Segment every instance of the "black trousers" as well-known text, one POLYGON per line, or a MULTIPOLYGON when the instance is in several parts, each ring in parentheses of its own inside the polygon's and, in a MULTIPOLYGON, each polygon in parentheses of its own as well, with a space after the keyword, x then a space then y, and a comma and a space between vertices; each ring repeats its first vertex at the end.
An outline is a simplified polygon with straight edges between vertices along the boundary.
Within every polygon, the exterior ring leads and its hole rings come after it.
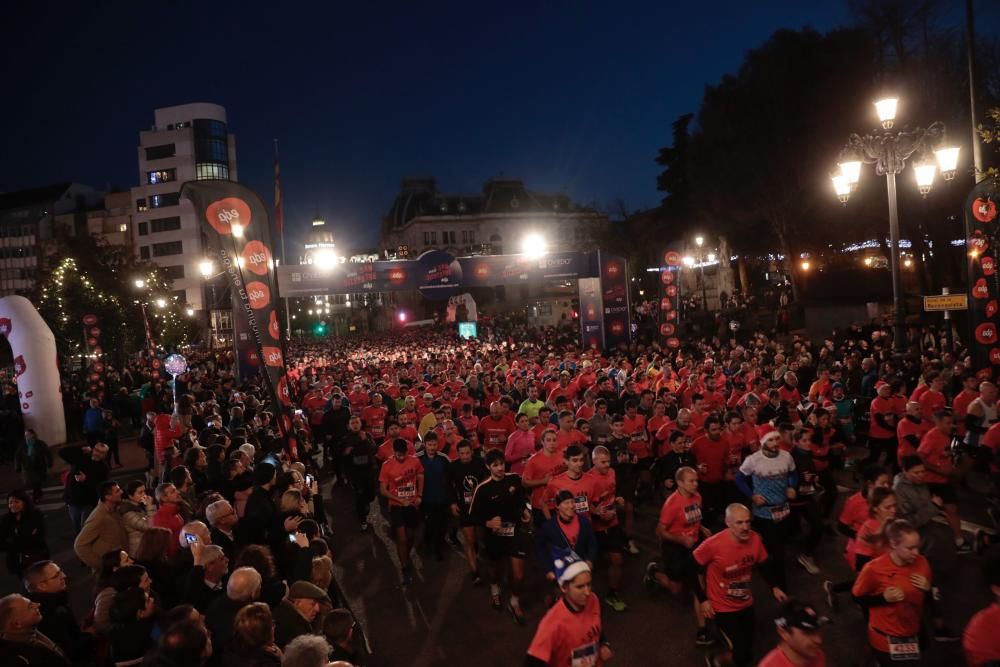
POLYGON ((444 547, 444 541, 447 530, 449 513, 449 507, 447 503, 422 503, 421 508, 425 522, 423 538, 425 547, 436 554, 441 552, 444 547))
POLYGON ((755 618, 753 605, 737 612, 716 612, 715 621, 718 627, 729 639, 733 648, 733 666, 738 667, 750 667, 752 655, 752 643, 755 630, 755 618))
POLYGON ((785 561, 785 550, 784 545, 787 539, 788 531, 788 520, 776 522, 769 519, 765 519, 755 516, 752 521, 753 527, 760 535, 764 546, 767 552, 775 578, 775 584, 783 590, 786 590, 787 580, 785 561))
POLYGON ((353 488, 355 497, 355 506, 356 512, 359 522, 367 523, 371 503, 375 497, 375 493, 374 482, 368 477, 359 479, 352 479, 351 484, 353 488))

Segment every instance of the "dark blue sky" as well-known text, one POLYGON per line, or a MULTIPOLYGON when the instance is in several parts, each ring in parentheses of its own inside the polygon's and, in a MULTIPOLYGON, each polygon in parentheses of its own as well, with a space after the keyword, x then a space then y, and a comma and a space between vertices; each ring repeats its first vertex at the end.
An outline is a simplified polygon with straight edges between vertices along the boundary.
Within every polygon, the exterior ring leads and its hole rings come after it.
POLYGON ((829 29, 850 20, 843 2, 760 1, 670 2, 464 2, 328 3, 307 12, 299 2, 23 3, 6 7, 0 48, 5 74, 0 192, 66 180, 128 188, 137 183, 136 147, 139 130, 152 124, 154 107, 207 100, 224 105, 237 140, 240 180, 272 201, 272 138, 280 139, 286 225, 299 234, 316 212, 332 223, 340 244, 353 247, 375 244, 380 217, 388 210, 403 175, 431 174, 446 192, 477 192, 491 175, 521 176, 532 190, 566 190, 576 201, 604 204, 620 196, 633 209, 655 205, 656 149, 670 140, 670 123, 681 113, 697 110, 704 87, 737 68, 744 53, 781 27, 829 29))

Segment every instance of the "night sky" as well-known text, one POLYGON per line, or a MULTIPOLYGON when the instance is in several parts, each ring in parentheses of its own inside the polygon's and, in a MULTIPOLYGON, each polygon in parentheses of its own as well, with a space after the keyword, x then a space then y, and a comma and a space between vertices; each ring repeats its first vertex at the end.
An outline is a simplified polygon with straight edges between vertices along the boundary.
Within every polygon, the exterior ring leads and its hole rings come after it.
POLYGON ((812 26, 824 31, 850 21, 844 2, 759 1, 673 2, 464 2, 328 3, 308 12, 297 2, 158 2, 7 3, 0 33, 5 85, 0 192, 74 179, 98 187, 130 188, 138 182, 136 151, 139 131, 153 123, 153 108, 197 101, 215 102, 227 107, 231 131, 236 133, 239 179, 272 201, 272 138, 279 138, 286 222, 295 239, 317 213, 332 223, 339 246, 357 248, 376 244, 379 223, 405 175, 433 175, 444 192, 478 192, 486 179, 499 175, 523 177, 530 189, 568 192, 577 202, 604 205, 620 196, 631 210, 655 205, 660 197, 655 188, 657 148, 670 141, 670 123, 681 113, 697 110, 704 87, 737 68, 745 51, 762 43, 776 28, 812 26))

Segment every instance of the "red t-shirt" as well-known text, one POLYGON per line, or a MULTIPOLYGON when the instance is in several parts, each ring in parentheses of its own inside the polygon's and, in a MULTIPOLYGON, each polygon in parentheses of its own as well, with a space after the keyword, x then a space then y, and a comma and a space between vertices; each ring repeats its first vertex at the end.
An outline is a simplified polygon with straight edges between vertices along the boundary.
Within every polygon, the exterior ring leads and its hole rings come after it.
POLYGON ((508 437, 516 428, 514 422, 507 416, 496 419, 490 415, 480 419, 477 431, 479 433, 481 442, 486 449, 505 449, 508 437))
POLYGON ((935 412, 946 407, 946 400, 944 394, 940 392, 928 389, 920 397, 918 401, 921 407, 921 413, 923 418, 927 420, 932 420, 935 412))
POLYGON ((527 652, 531 656, 551 666, 568 667, 578 665, 582 667, 600 667, 602 663, 599 656, 599 646, 602 629, 601 622, 600 603, 596 594, 591 593, 583 609, 578 612, 571 611, 563 599, 550 608, 541 621, 527 652))
POLYGON ((870 404, 870 414, 869 437, 880 439, 886 439, 891 438, 896 434, 889 430, 884 428, 879 424, 875 418, 876 414, 897 416, 895 408, 894 401, 890 398, 875 397, 870 404))
POLYGON ((869 607, 869 640, 873 648, 884 653, 889 652, 887 634, 896 637, 914 637, 920 633, 921 617, 926 593, 914 586, 910 579, 913 574, 921 575, 931 582, 931 569, 927 560, 920 555, 912 565, 896 565, 888 554, 884 554, 865 564, 852 588, 852 594, 857 597, 883 594, 887 587, 894 586, 903 590, 904 597, 902 601, 869 607))
POLYGON ((593 478, 586 474, 582 474, 578 479, 572 479, 567 471, 554 476, 544 488, 544 501, 552 511, 555 507, 555 495, 562 490, 568 490, 573 494, 575 501, 574 505, 577 513, 590 517, 591 502, 594 495, 593 478))
POLYGON ((874 518, 868 518, 857 531, 857 539, 855 545, 855 553, 870 558, 874 558, 884 553, 885 549, 884 542, 882 538, 882 523, 878 520, 874 518))
POLYGON ((637 414, 633 417, 625 416, 623 420, 623 431, 629 439, 629 443, 628 447, 630 454, 639 459, 648 458, 652 456, 649 440, 649 436, 646 430, 646 418, 642 415, 637 414))
POLYGON ((584 444, 587 440, 583 433, 577 429, 574 428, 569 431, 565 432, 561 429, 557 431, 557 450, 564 453, 568 446, 575 444, 584 444))
POLYGON ((964 420, 968 412, 968 408, 972 401, 979 397, 979 392, 964 389, 953 398, 952 411, 959 435, 964 436, 966 432, 964 420))
POLYGON ((707 597, 716 612, 735 612, 752 606, 753 602, 751 583, 752 570, 755 565, 767 561, 768 555, 757 532, 751 532, 750 537, 744 542, 738 541, 728 529, 715 534, 707 539, 693 551, 693 555, 697 563, 706 568, 706 589, 707 597))
POLYGON ((917 453, 917 447, 925 434, 933 427, 931 423, 922 419, 918 422, 915 422, 908 417, 905 417, 898 422, 896 431, 897 431, 898 442, 897 455, 898 463, 901 467, 903 457, 917 453), (906 438, 911 435, 916 437, 918 445, 915 446, 906 438))
POLYGON ((770 652, 758 663, 757 667, 826 667, 826 662, 825 655, 820 648, 819 654, 806 665, 800 665, 791 661, 785 654, 779 646, 774 649, 770 652))
POLYGON ((360 416, 363 408, 370 403, 370 398, 368 394, 364 392, 351 392, 347 397, 349 402, 351 414, 356 416, 360 416))
MULTIPOLYGON (((401 498, 415 498, 417 493, 417 476, 423 476, 423 467, 416 457, 408 456, 401 462, 394 457, 389 459, 383 464, 379 474, 379 482, 386 484, 390 493, 401 498)), ((389 506, 399 506, 402 504, 390 497, 388 501, 389 506)))
POLYGON ((982 667, 991 662, 1000 661, 1000 605, 995 603, 975 614, 969 622, 963 634, 963 648, 969 667, 982 667))
POLYGON ((388 410, 383 406, 367 406, 361 410, 361 418, 366 431, 376 440, 382 438, 385 434, 385 420, 388 414, 388 410))
MULTIPOLYGON (((376 450, 376 458, 380 461, 384 462, 390 459, 394 456, 393 444, 393 440, 389 439, 382 443, 376 450)), ((407 439, 408 448, 407 449, 407 455, 416 457, 416 453, 413 441, 407 439)))
MULTIPOLYGON (((565 470, 565 461, 561 452, 557 450, 549 456, 544 450, 540 450, 531 456, 525 466, 522 479, 529 481, 533 481, 541 479, 551 472, 554 477, 565 470)), ((531 503, 533 508, 541 510, 545 501, 546 484, 532 489, 531 494, 531 503)))
POLYGON ((578 419, 583 419, 589 421, 594 415, 596 411, 596 408, 585 403, 577 409, 575 417, 578 419))
MULTIPOLYGON (((925 464, 932 466, 939 470, 950 471, 953 467, 950 454, 951 438, 936 428, 932 428, 923 437, 917 452, 925 464)), ((927 469, 924 479, 926 484, 944 484, 948 482, 948 477, 927 469)))
POLYGON ((702 516, 702 502, 700 494, 695 493, 691 496, 685 496, 679 491, 674 491, 666 500, 662 506, 659 517, 659 524, 664 526, 668 534, 697 538, 700 532, 702 516))
POLYGON ((599 473, 596 469, 592 469, 585 474, 591 478, 593 493, 591 497, 591 520, 595 531, 602 531, 619 524, 615 503, 616 493, 616 478, 614 469, 609 468, 606 475, 599 473), (599 510, 606 513, 610 512, 608 518, 603 518, 595 512, 599 510))
POLYGON ((691 451, 699 464, 700 480, 706 483, 714 483, 723 482, 728 458, 728 445, 721 437, 719 441, 713 441, 706 435, 702 435, 691 444, 691 451), (701 469, 702 464, 705 468, 701 469))
MULTIPOLYGON (((839 517, 839 522, 857 532, 868 518, 868 506, 867 501, 859 491, 846 499, 839 517)), ((856 542, 855 538, 848 538, 845 550, 845 557, 853 570, 856 560, 856 542)))

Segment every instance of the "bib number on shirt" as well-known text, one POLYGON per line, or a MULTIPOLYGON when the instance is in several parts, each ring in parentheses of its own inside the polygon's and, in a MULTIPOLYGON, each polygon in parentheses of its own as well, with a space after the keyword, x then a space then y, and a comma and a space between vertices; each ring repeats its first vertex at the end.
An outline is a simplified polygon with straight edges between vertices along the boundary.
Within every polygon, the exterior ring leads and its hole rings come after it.
POLYGON ((684 511, 685 522, 690 525, 700 522, 702 519, 702 513, 701 506, 697 504, 692 504, 684 507, 683 513, 684 511))
POLYGON ((787 503, 780 506, 773 507, 771 510, 771 519, 775 522, 779 522, 787 518, 791 512, 789 506, 787 503))
POLYGON ((415 497, 416 493, 415 485, 411 484, 398 487, 396 495, 400 498, 406 499, 415 497))
POLYGON ((358 465, 366 465, 369 461, 369 457, 366 455, 356 455, 352 457, 353 464, 358 465))
POLYGON ((750 599, 750 580, 740 580, 736 581, 730 581, 727 586, 726 595, 729 599, 744 601, 750 599))
POLYGON ((920 648, 917 636, 899 637, 887 636, 890 659, 894 661, 915 661, 920 659, 920 648))
POLYGON ((597 664, 598 652, 597 644, 593 642, 573 649, 571 653, 571 667, 596 667, 597 664))
POLYGON ((515 524, 512 522, 502 522, 500 528, 495 531, 495 535, 502 537, 513 537, 515 533, 515 524))
POLYGON ((578 514, 583 514, 589 512, 589 504, 588 499, 586 495, 579 495, 574 498, 574 505, 575 509, 578 514))

